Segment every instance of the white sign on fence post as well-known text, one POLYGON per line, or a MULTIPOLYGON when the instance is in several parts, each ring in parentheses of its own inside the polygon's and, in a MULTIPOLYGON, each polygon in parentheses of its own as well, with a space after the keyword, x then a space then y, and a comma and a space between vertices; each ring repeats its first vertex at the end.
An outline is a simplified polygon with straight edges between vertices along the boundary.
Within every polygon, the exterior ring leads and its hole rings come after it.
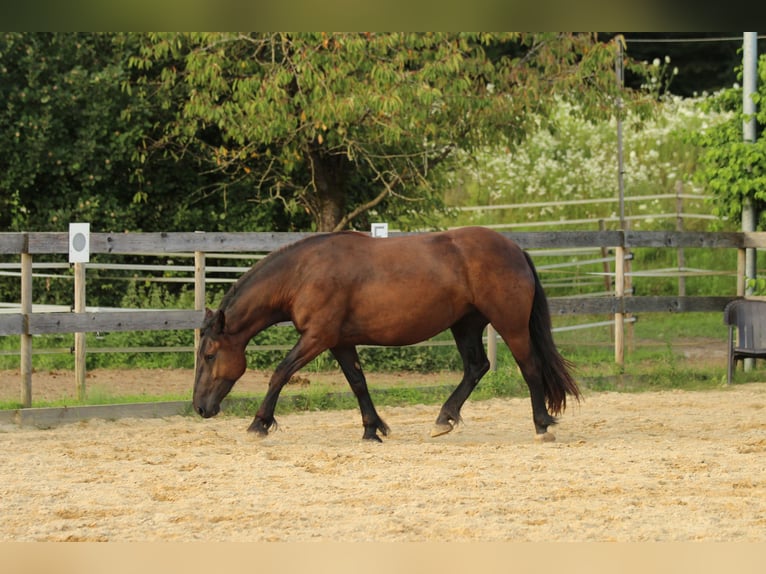
POLYGON ((69 223, 69 263, 85 263, 89 262, 90 246, 90 240, 89 236, 90 228, 90 223, 69 223))
POLYGON ((388 237, 388 223, 371 223, 371 233, 372 237, 380 238, 384 238, 388 237))

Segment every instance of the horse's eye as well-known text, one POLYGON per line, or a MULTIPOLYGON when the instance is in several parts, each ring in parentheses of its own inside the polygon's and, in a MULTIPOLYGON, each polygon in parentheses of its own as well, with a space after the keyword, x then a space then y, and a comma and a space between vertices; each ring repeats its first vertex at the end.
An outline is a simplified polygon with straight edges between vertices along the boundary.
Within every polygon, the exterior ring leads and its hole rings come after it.
POLYGON ((215 359, 216 355, 214 354, 206 354, 204 357, 205 361, 207 362, 211 362, 215 359))

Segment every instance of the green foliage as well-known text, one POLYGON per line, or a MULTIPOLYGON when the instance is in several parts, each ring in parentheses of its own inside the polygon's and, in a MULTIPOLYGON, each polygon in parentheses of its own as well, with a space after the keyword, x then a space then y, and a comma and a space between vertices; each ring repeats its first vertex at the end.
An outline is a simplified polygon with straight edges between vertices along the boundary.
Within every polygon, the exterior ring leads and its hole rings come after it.
POLYGON ((316 230, 341 229, 372 209, 399 223, 426 218, 441 206, 437 185, 458 148, 469 151, 490 141, 518 141, 530 130, 533 109, 543 117, 554 96, 579 100, 583 115, 609 117, 617 88, 613 79, 614 45, 599 43, 589 34, 458 34, 430 33, 300 34, 159 34, 149 36, 140 54, 129 61, 147 75, 139 80, 154 86, 161 101, 175 100, 180 112, 167 131, 168 148, 194 152, 210 168, 253 183, 253 200, 281 200, 292 213, 302 209, 311 215, 316 230))
POLYGON ((5 105, 0 113, 1 152, 0 187, 5 205, 0 205, 0 222, 6 230, 63 230, 71 220, 90 221, 94 228, 107 230, 142 229, 141 223, 152 213, 141 209, 141 166, 136 154, 150 127, 145 115, 125 113, 131 108, 130 97, 119 88, 126 79, 126 55, 137 46, 131 35, 106 34, 6 33, 0 36, 0 63, 4 77, 0 92, 5 105))
MULTIPOLYGON (((2 134, 0 214, 3 229, 61 230, 70 219, 92 220, 96 230, 285 230, 318 227, 320 175, 316 162, 337 162, 324 176, 341 174, 346 213, 359 227, 380 216, 407 229, 435 216, 441 205, 443 184, 456 188, 445 200, 449 206, 610 197, 615 194, 615 128, 609 121, 585 121, 600 110, 610 116, 612 51, 609 46, 594 46, 588 57, 573 63, 588 39, 481 35, 253 35, 249 36, 185 35, 151 36, 6 34, 0 41, 0 62, 11 80, 0 87, 9 108, 0 114, 2 134), (457 148, 473 152, 456 177, 450 173, 457 148), (544 73, 559 70, 556 98, 544 73), (503 73, 523 88, 505 85, 491 75, 503 73), (520 64, 534 51, 534 70, 520 64), (585 103, 579 107, 566 102, 566 96, 585 103)), ((741 170, 759 176, 761 141, 742 151, 736 140, 741 139, 741 119, 730 114, 737 99, 728 93, 703 115, 699 100, 662 100, 656 118, 626 114, 626 193, 632 196, 673 190, 677 181, 698 192, 707 180, 723 189, 752 190, 761 180, 741 178, 741 170), (725 168, 690 181, 702 147, 725 168), (700 139, 680 137, 682 128, 700 133, 700 139)), ((661 343, 642 346, 627 357, 626 375, 614 367, 609 329, 557 333, 559 345, 579 366, 581 380, 591 389, 717 384, 716 374, 684 364, 671 343, 691 333, 721 337, 720 315, 650 315, 635 326, 637 337, 661 343)), ((156 346, 192 348, 192 332, 89 333, 88 368, 146 366, 192 368, 190 351, 149 353, 156 346), (99 352, 121 347, 138 348, 134 353, 99 352)), ((191 308, 192 293, 184 288, 124 281, 130 277, 90 277, 88 304, 146 308, 191 308)), ((457 370, 461 364, 455 347, 361 349, 365 370, 457 370)), ((477 397, 525 395, 526 390, 509 354, 500 345, 500 371, 488 375, 477 390, 477 397)), ((257 336, 254 344, 276 346, 269 352, 247 351, 250 368, 273 369, 298 338, 292 329, 272 328, 257 336)), ((72 369, 71 335, 35 338, 35 348, 65 352, 34 355, 35 368, 72 369)), ((615 207, 563 205, 522 216, 531 222, 610 215, 615 207)), ((35 302, 70 304, 71 283, 67 279, 34 279, 35 302)), ((733 251, 687 250, 687 267, 734 270, 733 251)), ((734 277, 687 278, 687 294, 733 294, 734 277)), ((677 279, 639 278, 633 283, 638 295, 673 294, 677 279)), ((675 265, 672 249, 635 251, 637 268, 675 265)), ((665 210, 650 201, 628 204, 629 215, 665 210)), ((662 229, 675 223, 653 220, 650 215, 634 224, 637 229, 662 229)), ((323 354, 307 370, 338 369, 330 354, 323 354)), ((304 401, 304 408, 324 408, 333 401, 321 393, 304 401)), ((393 400, 435 400, 404 391, 387 395, 393 400)), ((0 338, 3 351, 18 350, 18 336, 0 338)), ((17 356, 0 356, 0 366, 18 368, 17 356)), ((741 195, 728 195, 730 209, 741 195)), ((459 223, 494 223, 464 218, 459 223)), ((585 318, 556 318, 557 324, 585 318)), ((716 213, 737 214, 718 205, 716 213)), ((221 296, 210 289, 209 301, 221 296)))
POLYGON ((241 194, 244 186, 212 174, 193 157, 165 154, 160 142, 166 127, 175 115, 174 100, 157 101, 149 97, 152 89, 129 63, 136 58, 144 34, 116 33, 1 33, 0 38, 0 68, 4 77, 0 90, 4 105, 0 113, 0 226, 3 231, 64 231, 70 221, 89 221, 93 231, 167 231, 272 229, 285 222, 285 211, 277 204, 266 204, 254 211, 241 194), (210 193, 210 188, 224 188, 223 193, 210 193))
MULTIPOLYGON (((696 174, 697 180, 705 184, 716 197, 714 208, 714 214, 736 221, 741 219, 742 206, 746 198, 750 198, 760 214, 759 229, 766 224, 762 207, 766 204, 766 141, 763 135, 763 127, 766 123, 766 110, 763 105, 758 105, 756 117, 757 129, 757 139, 753 142, 743 142, 743 123, 746 119, 743 110, 743 89, 737 85, 718 94, 709 103, 709 110, 729 112, 729 121, 701 132, 691 132, 688 137, 706 150, 701 159, 701 167, 696 174)), ((757 92, 754 96, 757 105, 766 97, 766 57, 761 57, 758 64, 757 92)))
MULTIPOLYGON (((611 227, 618 227, 617 180, 617 133, 615 121, 590 122, 582 118, 576 105, 560 102, 549 110, 548 118, 538 118, 537 126, 521 144, 513 148, 493 145, 465 155, 462 167, 451 180, 452 186, 445 199, 449 206, 512 205, 527 206, 522 208, 452 213, 442 219, 444 226, 511 223, 520 225, 546 223, 549 227, 559 220, 569 229, 592 229, 599 218, 612 219, 611 227), (577 203, 577 201, 605 199, 597 203, 577 203), (529 203, 546 204, 534 208, 529 203)), ((662 100, 653 116, 648 119, 633 113, 626 114, 623 131, 625 215, 631 218, 631 229, 644 230, 675 228, 675 219, 655 219, 656 214, 676 212, 675 198, 662 200, 651 197, 660 194, 675 194, 680 183, 685 194, 706 192, 705 187, 691 178, 704 148, 684 136, 690 132, 698 133, 726 121, 729 114, 710 112, 705 98, 687 99, 669 97, 662 100)), ((698 213, 708 210, 703 201, 687 201, 686 209, 698 213)), ((690 220, 684 223, 688 229, 706 229, 709 223, 690 220)))

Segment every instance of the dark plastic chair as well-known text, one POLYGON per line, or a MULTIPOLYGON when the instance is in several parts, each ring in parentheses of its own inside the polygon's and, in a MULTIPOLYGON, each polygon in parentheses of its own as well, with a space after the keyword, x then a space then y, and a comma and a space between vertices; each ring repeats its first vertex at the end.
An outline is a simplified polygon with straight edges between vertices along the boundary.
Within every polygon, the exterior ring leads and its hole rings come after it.
POLYGON ((729 326, 728 345, 728 359, 727 384, 731 384, 736 365, 736 361, 747 358, 760 359, 766 359, 766 301, 760 300, 750 300, 740 299, 728 303, 724 310, 724 323, 729 326), (735 329, 738 335, 735 340, 734 333, 735 329))

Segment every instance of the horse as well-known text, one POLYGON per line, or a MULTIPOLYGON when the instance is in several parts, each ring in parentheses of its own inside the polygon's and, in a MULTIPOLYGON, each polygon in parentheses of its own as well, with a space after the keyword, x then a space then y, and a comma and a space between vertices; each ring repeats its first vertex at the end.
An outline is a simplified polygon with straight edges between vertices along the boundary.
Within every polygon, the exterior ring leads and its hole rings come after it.
POLYGON ((357 345, 400 346, 415 344, 450 328, 463 363, 462 380, 443 404, 430 434, 433 438, 450 432, 461 420, 461 408, 490 366, 482 341, 483 329, 490 323, 509 348, 529 389, 536 440, 547 442, 556 438, 547 428, 557 422, 556 416, 565 411, 567 394, 579 401, 581 394, 571 372, 572 363, 560 354, 554 343, 548 302, 531 257, 508 237, 486 228, 468 227, 448 231, 378 238, 360 232, 345 231, 309 236, 270 253, 241 276, 224 295, 216 311, 207 308, 201 328, 193 393, 193 410, 206 419, 219 414, 221 402, 246 370, 245 349, 252 336, 277 323, 291 320, 300 338, 272 373, 267 391, 247 431, 265 437, 276 425, 274 413, 279 393, 294 373, 327 349, 335 357, 359 404, 364 430, 362 439, 380 442, 391 431, 375 409, 357 351, 357 345))

